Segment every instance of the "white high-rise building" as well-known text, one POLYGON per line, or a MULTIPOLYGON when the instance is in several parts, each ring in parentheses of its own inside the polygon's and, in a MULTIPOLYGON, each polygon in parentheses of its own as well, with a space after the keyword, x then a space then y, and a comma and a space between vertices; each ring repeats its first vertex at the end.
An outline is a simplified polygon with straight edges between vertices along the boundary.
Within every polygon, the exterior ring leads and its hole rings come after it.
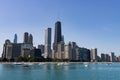
POLYGON ((64 50, 64 59, 70 59, 71 61, 72 49, 70 44, 66 44, 68 45, 65 45, 64 50))
POLYGON ((91 57, 91 62, 96 62, 97 60, 97 48, 92 48, 90 53, 91 57))
POLYGON ((58 45, 57 48, 58 49, 57 52, 57 59, 63 59, 64 57, 64 42, 61 41, 58 45))
POLYGON ((50 57, 51 53, 51 28, 47 28, 45 31, 45 47, 44 58, 46 58, 50 57))

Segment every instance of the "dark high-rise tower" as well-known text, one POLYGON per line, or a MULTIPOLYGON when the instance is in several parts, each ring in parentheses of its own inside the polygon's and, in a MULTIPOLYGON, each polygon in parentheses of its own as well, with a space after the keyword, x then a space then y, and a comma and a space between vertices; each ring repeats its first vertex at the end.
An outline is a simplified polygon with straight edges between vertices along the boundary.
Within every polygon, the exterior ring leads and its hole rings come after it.
POLYGON ((28 43, 33 44, 33 37, 31 33, 28 37, 28 43))
POLYGON ((30 33, 26 32, 24 34, 24 43, 28 43, 28 38, 29 34, 30 33))
POLYGON ((12 42, 17 43, 17 34, 15 34, 14 37, 14 41, 12 42))
POLYGON ((59 21, 58 20, 55 24, 55 34, 54 39, 54 43, 58 43, 61 42, 62 38, 61 35, 62 37, 61 30, 61 22, 59 21))
POLYGON ((62 41, 62 37, 61 26, 61 22, 59 21, 58 20, 55 24, 55 30, 54 41, 53 48, 55 52, 57 51, 57 47, 58 43, 60 43, 62 41))

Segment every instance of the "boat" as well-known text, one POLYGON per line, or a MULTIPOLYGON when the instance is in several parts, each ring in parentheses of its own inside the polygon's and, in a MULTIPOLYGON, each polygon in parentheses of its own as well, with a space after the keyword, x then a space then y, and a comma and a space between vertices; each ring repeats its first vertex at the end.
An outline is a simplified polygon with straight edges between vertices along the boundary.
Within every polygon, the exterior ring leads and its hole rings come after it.
POLYGON ((57 66, 60 66, 65 64, 62 62, 58 63, 57 62, 57 66))
POLYGON ((23 63, 23 65, 32 65, 34 64, 29 62, 27 63, 23 63))
POLYGON ((15 62, 12 64, 17 65, 21 65, 23 64, 19 62, 15 62))
POLYGON ((82 63, 84 64, 84 67, 88 67, 88 64, 90 63, 87 62, 82 63))
POLYGON ((88 67, 88 64, 84 64, 84 67, 88 67))

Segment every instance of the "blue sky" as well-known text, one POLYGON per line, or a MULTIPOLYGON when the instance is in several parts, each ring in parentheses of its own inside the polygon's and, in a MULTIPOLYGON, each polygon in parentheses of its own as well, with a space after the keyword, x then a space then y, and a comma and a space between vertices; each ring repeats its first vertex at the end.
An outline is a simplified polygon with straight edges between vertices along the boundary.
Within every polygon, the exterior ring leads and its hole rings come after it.
POLYGON ((119 44, 120 38, 119 36, 120 32, 120 4, 119 6, 120 2, 119 0, 0 0, 0 51, 2 54, 2 49, 4 42, 7 39, 11 39, 9 40, 13 41, 14 35, 16 32, 18 36, 18 42, 23 42, 23 36, 24 32, 28 32, 34 35, 34 45, 40 44, 44 44, 44 32, 47 27, 51 27, 52 29, 52 37, 54 37, 54 25, 57 20, 60 20, 62 23, 62 33, 65 37, 65 42, 68 43, 68 41, 74 41, 81 47, 91 48, 95 47, 98 48, 98 54, 103 53, 115 52, 117 54, 115 55, 120 55, 120 42, 119 44))

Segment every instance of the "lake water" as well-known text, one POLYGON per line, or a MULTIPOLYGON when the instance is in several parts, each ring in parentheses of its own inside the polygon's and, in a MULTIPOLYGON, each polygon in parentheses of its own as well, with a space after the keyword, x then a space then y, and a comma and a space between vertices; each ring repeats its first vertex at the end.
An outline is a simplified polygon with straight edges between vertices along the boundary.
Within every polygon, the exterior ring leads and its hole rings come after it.
POLYGON ((27 66, 11 64, 0 64, 0 80, 120 80, 120 63, 106 64, 92 64, 92 63, 85 66, 84 64, 76 63, 70 63, 72 64, 60 65, 59 66, 55 64, 46 64, 40 65, 36 64, 27 66))

